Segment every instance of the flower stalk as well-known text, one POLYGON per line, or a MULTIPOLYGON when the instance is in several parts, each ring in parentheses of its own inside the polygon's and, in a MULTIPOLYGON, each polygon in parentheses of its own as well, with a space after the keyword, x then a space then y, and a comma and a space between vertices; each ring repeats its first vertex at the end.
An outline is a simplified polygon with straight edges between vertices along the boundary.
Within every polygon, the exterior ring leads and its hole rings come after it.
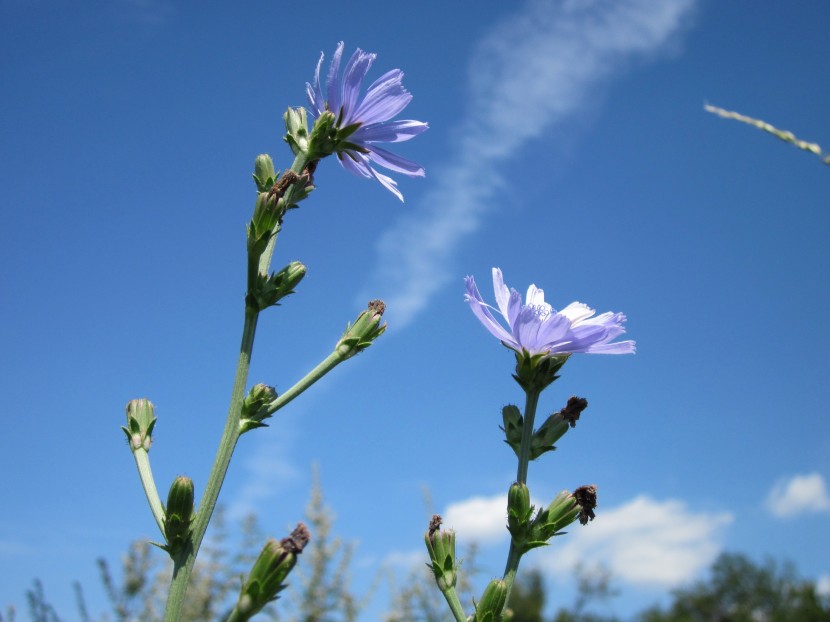
MULTIPOLYGON (((198 552, 215 508, 235 447, 242 432, 240 424, 259 312, 258 308, 246 304, 241 343, 228 414, 215 458, 200 504, 192 523, 189 541, 174 558, 173 576, 164 617, 165 622, 179 622, 186 592, 198 552)), ((303 180, 303 174, 309 166, 306 154, 302 151, 296 155, 290 171, 296 179, 286 187, 281 198, 286 206, 291 204, 304 190, 297 187, 308 182, 308 173, 303 180)), ((280 217, 273 226, 273 231, 264 252, 259 256, 258 273, 268 275, 275 243, 281 224, 280 217)))

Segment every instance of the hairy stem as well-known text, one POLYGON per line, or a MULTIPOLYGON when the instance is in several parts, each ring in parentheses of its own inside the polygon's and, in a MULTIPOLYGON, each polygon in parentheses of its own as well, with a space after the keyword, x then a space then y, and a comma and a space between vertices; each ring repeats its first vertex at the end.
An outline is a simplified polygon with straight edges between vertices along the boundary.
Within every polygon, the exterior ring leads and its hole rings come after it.
MULTIPOLYGON (((535 416, 541 389, 533 387, 526 390, 526 402, 523 419, 522 430, 522 436, 519 455, 516 482, 520 484, 526 484, 535 416)), ((505 567, 503 578, 507 586, 507 597, 504 602, 509 602, 509 597, 518 569, 522 553, 511 539, 511 542, 505 567)))
MULTIPOLYGON (((246 308, 242 338, 229 411, 220 443, 199 508, 194 519, 189 543, 183 552, 174 559, 173 577, 168 597, 164 620, 168 622, 179 622, 189 581, 198 552, 214 510, 234 450, 240 435, 239 425, 243 401, 245 394, 258 317, 258 312, 250 308, 246 308)), ((261 274, 267 274, 269 270, 277 235, 281 225, 277 225, 267 250, 260 260, 259 269, 261 274)), ((308 158, 301 152, 295 159, 290 170, 300 176, 308 163, 308 158)), ((292 185, 286 192, 285 197, 286 205, 290 205, 296 186, 292 185)))

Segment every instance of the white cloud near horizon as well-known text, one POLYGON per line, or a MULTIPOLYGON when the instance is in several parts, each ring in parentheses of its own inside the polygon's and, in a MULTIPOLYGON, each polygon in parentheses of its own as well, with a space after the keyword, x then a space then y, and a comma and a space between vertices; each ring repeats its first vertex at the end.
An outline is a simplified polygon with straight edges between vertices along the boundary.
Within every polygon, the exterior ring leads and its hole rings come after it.
POLYGON ((542 566, 562 575, 570 575, 578 562, 587 567, 603 566, 609 570, 614 578, 630 584, 646 587, 674 587, 694 579, 711 564, 720 551, 724 528, 734 520, 729 512, 716 513, 692 512, 683 501, 675 500, 657 501, 646 495, 641 495, 618 507, 599 511, 596 520, 584 527, 577 525, 570 528, 568 534, 543 551, 542 566))
MULTIPOLYGON (((551 546, 533 551, 533 563, 557 575, 571 575, 577 563, 587 567, 602 566, 610 570, 615 579, 638 586, 673 587, 693 579, 709 566, 720 551, 723 529, 734 520, 728 512, 712 513, 691 511, 684 502, 677 500, 655 500, 646 495, 641 495, 628 502, 613 508, 599 507, 596 520, 584 527, 576 523, 568 528, 567 535, 555 539, 551 546)), ((475 497, 450 504, 443 515, 445 527, 454 529, 459 540, 475 541, 485 545, 507 540, 506 519, 506 495, 501 494, 490 497, 475 497)))
POLYGON ((381 292, 399 327, 411 321, 427 304, 430 298, 452 278, 446 267, 456 244, 478 228, 499 187, 506 182, 498 176, 503 165, 532 139, 540 137, 591 103, 592 97, 632 59, 645 58, 664 49, 680 31, 696 0, 528 0, 508 18, 499 22, 477 45, 471 57, 467 90, 468 109, 461 111, 457 147, 446 162, 430 167, 428 180, 431 185, 422 200, 383 234, 377 246, 378 259, 372 291, 381 292))
POLYGON ((766 501, 766 507, 771 514, 778 518, 790 518, 798 515, 830 511, 830 496, 825 482, 821 474, 815 472, 810 474, 796 475, 788 479, 782 479, 775 483, 768 495, 766 501))
POLYGON ((818 594, 826 598, 830 597, 830 574, 822 574, 817 578, 816 583, 816 590, 818 594))

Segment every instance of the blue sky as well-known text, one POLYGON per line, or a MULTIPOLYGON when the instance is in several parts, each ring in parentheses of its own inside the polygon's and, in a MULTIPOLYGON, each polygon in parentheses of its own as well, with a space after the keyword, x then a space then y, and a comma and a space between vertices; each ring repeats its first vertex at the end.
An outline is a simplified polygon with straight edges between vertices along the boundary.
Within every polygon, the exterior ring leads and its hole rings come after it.
MULTIPOLYGON (((830 334, 819 317, 828 304, 828 169, 818 159, 749 127, 704 113, 705 102, 757 116, 806 138, 830 145, 827 109, 830 6, 824 3, 658 1, 474 3, 323 3, 302 13, 273 2, 234 8, 157 0, 78 3, 10 0, 0 3, 0 178, 2 182, 0 372, 5 404, 0 456, 5 511, 0 519, 0 605, 18 603, 35 576, 68 619, 73 619, 71 580, 84 582, 94 611, 103 608, 94 559, 116 560, 133 538, 157 536, 120 429, 127 399, 149 396, 159 418, 151 460, 161 490, 178 474, 188 474, 201 493, 224 420, 241 329, 245 262, 244 226, 253 206, 252 162, 265 151, 283 168, 291 162, 280 119, 287 105, 302 105, 321 50, 329 57, 338 41, 379 53, 372 77, 399 66, 415 99, 402 116, 430 122, 430 131, 395 150, 427 167, 426 179, 399 179, 406 202, 326 161, 316 174, 317 190, 287 221, 275 254, 275 268, 298 258, 310 268, 296 295, 260 319, 250 380, 286 389, 329 352, 344 327, 372 297, 386 300, 389 330, 374 347, 340 367, 273 419, 270 427, 242 438, 221 498, 234 516, 253 509, 278 537, 302 517, 315 463, 342 536, 357 541, 357 587, 382 563, 401 569, 420 556, 429 510, 441 512, 463 540, 482 543, 483 580, 501 574, 507 547, 502 498, 515 474, 514 457, 499 436, 501 406, 523 400, 511 377, 513 356, 481 327, 463 301, 463 276, 473 274, 488 300, 490 267, 500 266, 510 287, 540 286, 555 308, 575 301, 628 314, 628 336, 639 342, 636 356, 575 356, 539 405, 543 413, 558 410, 572 393, 587 396, 590 409, 555 454, 531 465, 529 486, 540 501, 587 482, 599 486, 598 519, 522 562, 544 568, 557 605, 573 598, 569 571, 577 559, 609 566, 623 594, 608 609, 623 615, 656 601, 676 585, 700 577, 720 550, 790 559, 830 592, 828 383, 825 360, 830 334), (424 508, 423 489, 428 488, 434 508, 424 508)), ((382 595, 366 617, 383 610, 382 595)))

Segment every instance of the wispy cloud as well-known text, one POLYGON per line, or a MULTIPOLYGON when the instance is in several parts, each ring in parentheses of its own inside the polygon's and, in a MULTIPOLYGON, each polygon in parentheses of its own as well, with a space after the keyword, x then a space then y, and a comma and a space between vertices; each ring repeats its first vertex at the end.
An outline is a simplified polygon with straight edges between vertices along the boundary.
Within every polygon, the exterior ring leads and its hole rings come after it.
POLYGON ((710 564, 720 551, 723 528, 734 520, 730 513, 691 512, 681 500, 658 501, 645 496, 639 496, 629 502, 616 508, 602 510, 595 521, 584 527, 577 525, 547 549, 542 550, 540 564, 556 574, 569 575, 578 562, 587 567, 602 566, 609 570, 614 578, 634 585, 672 587, 693 579, 710 564))
POLYGON ((240 519, 261 509, 262 503, 273 498, 286 487, 300 478, 300 473, 292 463, 285 448, 291 446, 292 431, 289 426, 283 426, 280 431, 279 439, 274 435, 260 435, 260 440, 244 458, 241 467, 246 472, 245 483, 228 508, 228 514, 233 519, 240 519))
POLYGON ((825 482, 821 474, 817 473, 799 475, 777 481, 766 498, 766 508, 777 518, 788 518, 807 513, 825 512, 830 510, 830 499, 825 482))
POLYGON ((378 245, 379 258, 374 279, 399 327, 412 320, 431 298, 452 276, 446 267, 458 241, 476 230, 506 180, 498 175, 501 167, 529 141, 549 133, 590 102, 594 94, 632 59, 646 57, 666 47, 681 28, 695 0, 592 0, 572 1, 528 0, 509 19, 502 21, 479 42, 471 58, 467 89, 469 108, 460 112, 462 117, 455 149, 446 163, 430 166, 431 188, 420 203, 383 235, 378 245))
POLYGON ((816 591, 822 596, 826 598, 830 597, 830 574, 822 574, 817 578, 816 583, 816 591))

